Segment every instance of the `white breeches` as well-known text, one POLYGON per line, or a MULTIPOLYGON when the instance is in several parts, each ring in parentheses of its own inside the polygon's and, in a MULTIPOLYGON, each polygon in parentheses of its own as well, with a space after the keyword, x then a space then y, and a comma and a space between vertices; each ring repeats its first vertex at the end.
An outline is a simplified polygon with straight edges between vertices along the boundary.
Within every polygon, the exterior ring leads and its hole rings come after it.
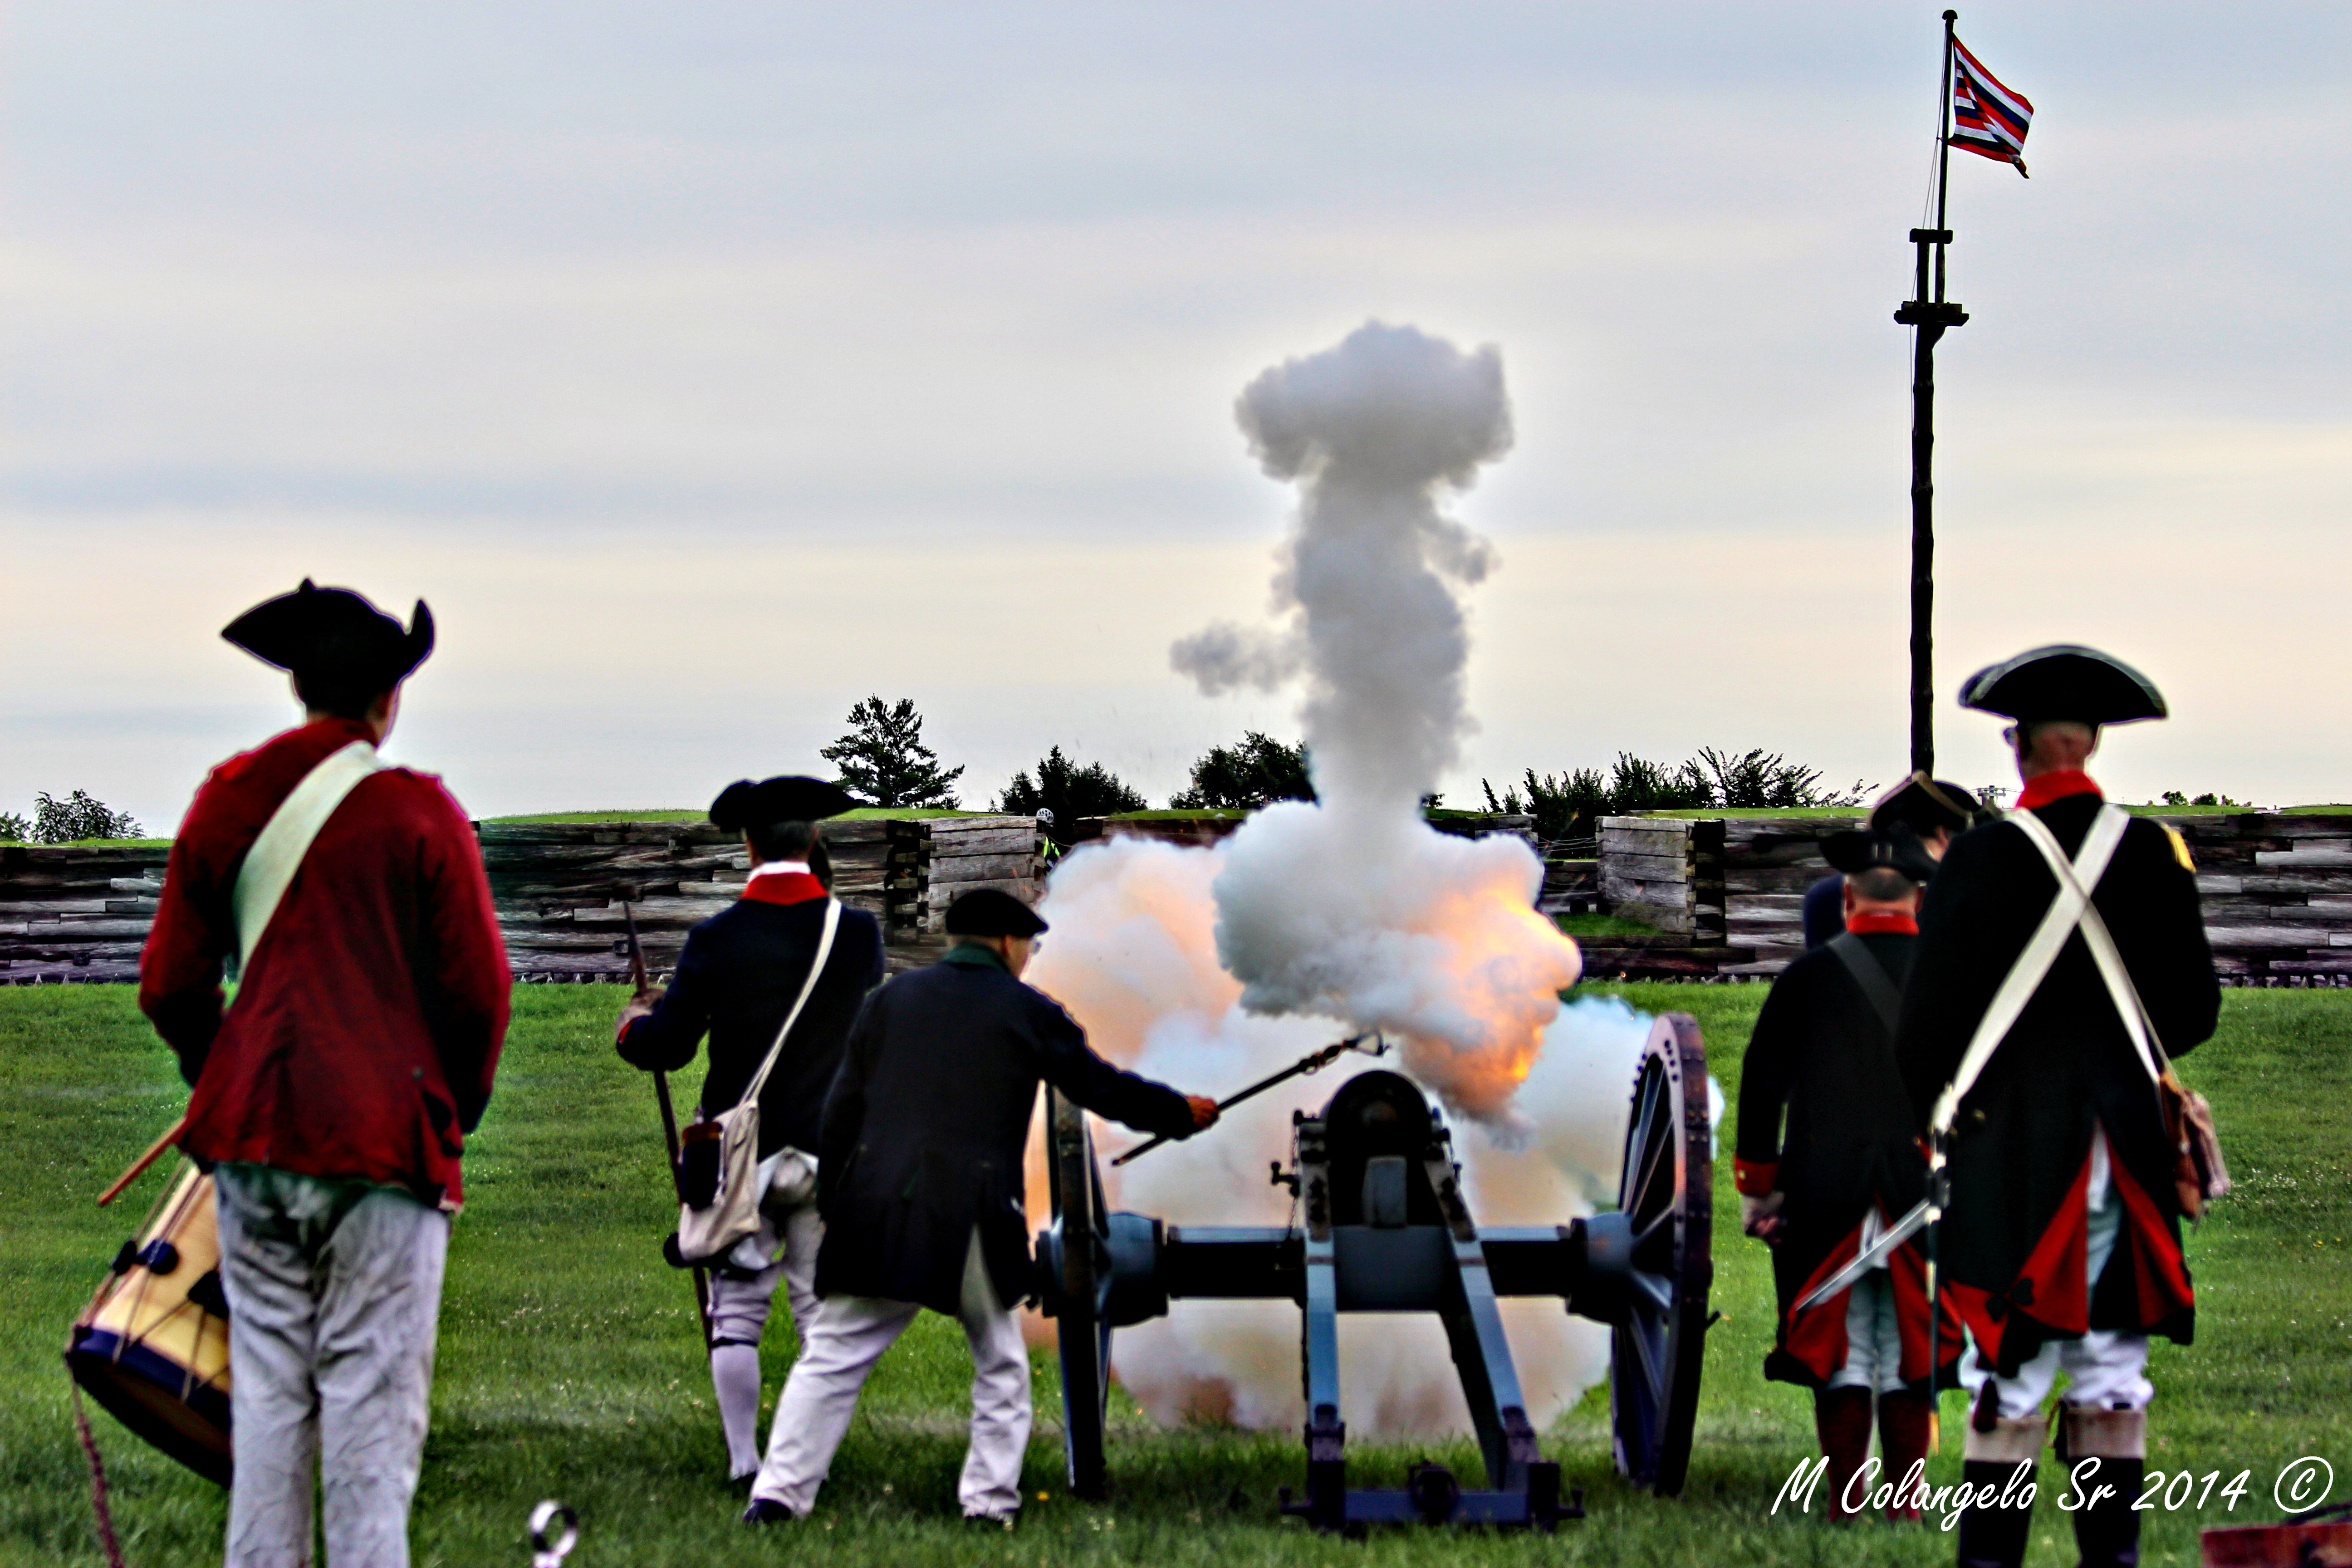
POLYGON ((402 1191, 321 1181, 272 1168, 223 1164, 215 1172, 223 1279, 229 1311, 235 1483, 229 1496, 226 1568, 309 1568, 313 1555, 313 1487, 321 1492, 329 1568, 406 1568, 408 1515, 421 1469, 449 1217, 402 1191))
POLYGON ((709 1289, 710 1373, 729 1456, 730 1476, 738 1479, 754 1475, 761 1463, 756 1432, 761 1384, 759 1345, 778 1284, 784 1287, 798 1334, 803 1342, 819 1310, 814 1283, 824 1227, 816 1207, 816 1164, 814 1158, 787 1146, 761 1162, 756 1177, 761 1184, 760 1228, 731 1249, 728 1258, 732 1269, 711 1276, 709 1289), (729 1277, 741 1268, 752 1270, 745 1277, 729 1277))
MULTIPOLYGON (((2149 1344, 2146 1336, 2095 1329, 2077 1340, 2050 1341, 2011 1378, 1994 1377, 2001 1416, 2018 1420, 2036 1414, 2049 1396, 2062 1370, 2070 1380, 2063 1402, 2071 1406, 2123 1411, 2146 1409, 2153 1398, 2153 1384, 2144 1376, 2149 1344)), ((2087 1195, 2086 1280, 2094 1290, 2120 1237, 2124 1205, 2113 1184, 2110 1148, 2103 1128, 2095 1128, 2087 1195)))
MULTIPOLYGON (((751 1495, 781 1503, 796 1515, 807 1513, 848 1426, 863 1384, 878 1360, 921 1310, 917 1304, 838 1295, 825 1300, 804 1340, 776 1410, 765 1458, 751 1495)), ((976 1229, 968 1247, 958 1316, 966 1332, 974 1363, 970 1445, 959 1488, 959 1500, 966 1515, 1009 1515, 1019 1509, 1021 1470, 1032 1423, 1029 1363, 1017 1316, 998 1300, 988 1278, 976 1229)))
POLYGON ((814 1283, 824 1226, 816 1207, 816 1165, 814 1158, 787 1147, 761 1162, 759 1176, 762 1188, 759 1231, 732 1248, 727 1261, 738 1268, 757 1268, 748 1279, 714 1274, 709 1282, 710 1336, 713 1342, 732 1341, 754 1346, 760 1342, 778 1284, 783 1286, 798 1332, 803 1336, 818 1308, 814 1283))
POLYGON ((1884 1268, 1867 1271, 1850 1289, 1845 1325, 1849 1349, 1844 1364, 1829 1379, 1829 1388, 1860 1387, 1882 1393, 1900 1391, 1906 1384, 1901 1371, 1902 1345, 1891 1275, 1884 1268))

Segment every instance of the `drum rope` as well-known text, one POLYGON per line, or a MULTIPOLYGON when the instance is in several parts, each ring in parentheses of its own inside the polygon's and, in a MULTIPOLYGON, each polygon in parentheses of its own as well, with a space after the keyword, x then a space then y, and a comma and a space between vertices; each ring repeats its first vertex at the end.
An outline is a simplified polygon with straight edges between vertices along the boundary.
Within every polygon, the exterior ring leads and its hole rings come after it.
POLYGON ((79 1384, 69 1381, 69 1389, 77 1431, 90 1470, 91 1498, 98 1534, 110 1568, 124 1568, 124 1562, 111 1519, 105 1472, 84 1407, 79 1384))

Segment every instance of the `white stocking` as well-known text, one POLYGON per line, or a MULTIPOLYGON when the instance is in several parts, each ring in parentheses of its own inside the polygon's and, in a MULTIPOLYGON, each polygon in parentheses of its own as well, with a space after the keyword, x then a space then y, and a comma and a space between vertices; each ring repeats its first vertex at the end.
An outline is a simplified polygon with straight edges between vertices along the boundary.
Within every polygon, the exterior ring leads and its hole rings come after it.
POLYGON ((759 1349, 753 1344, 723 1343, 713 1346, 710 1352, 711 1374, 728 1449, 730 1479, 740 1479, 756 1473, 761 1459, 756 1437, 761 1380, 759 1349))

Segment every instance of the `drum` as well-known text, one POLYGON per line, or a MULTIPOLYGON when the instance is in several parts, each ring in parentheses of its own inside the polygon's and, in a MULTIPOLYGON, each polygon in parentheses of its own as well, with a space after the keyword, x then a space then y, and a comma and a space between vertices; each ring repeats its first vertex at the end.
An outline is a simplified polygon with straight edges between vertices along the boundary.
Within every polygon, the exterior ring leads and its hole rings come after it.
POLYGON ((93 1299, 70 1330, 65 1358, 74 1379, 124 1426, 210 1480, 227 1486, 231 1477, 229 1344, 212 1178, 186 1165, 141 1234, 123 1247, 93 1299))

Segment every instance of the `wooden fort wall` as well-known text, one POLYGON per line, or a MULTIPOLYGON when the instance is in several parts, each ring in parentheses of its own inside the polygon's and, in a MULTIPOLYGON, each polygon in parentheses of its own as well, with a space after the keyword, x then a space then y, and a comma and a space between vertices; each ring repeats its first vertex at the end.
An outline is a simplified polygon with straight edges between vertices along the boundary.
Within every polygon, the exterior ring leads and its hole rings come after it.
MULTIPOLYGON (((626 918, 633 915, 649 969, 657 975, 673 968, 688 931, 740 896, 751 868, 740 841, 705 823, 492 824, 476 825, 497 912, 514 974, 519 981, 622 981, 627 977, 626 918)), ((161 847, 0 846, 0 984, 132 980, 161 889, 168 852, 161 847)), ((824 834, 838 897, 880 920, 893 969, 928 961, 941 948, 940 918, 954 895, 975 887, 996 887, 1034 901, 1042 884, 1039 834, 1026 816, 975 816, 921 820, 852 820, 828 824, 824 834)))
MULTIPOLYGON (((1591 944, 1591 973, 1735 977, 1775 974, 1802 951, 1801 904, 1806 888, 1830 871, 1820 845, 1830 834, 1862 825, 1853 816, 1798 818, 1612 817, 1601 822, 1599 882, 1602 910, 1656 928, 1657 941, 1623 946, 1591 944)), ((2191 850, 2217 968, 2230 984, 2266 985, 2352 984, 2352 815, 2247 813, 2157 816, 2180 833, 2191 850)))

